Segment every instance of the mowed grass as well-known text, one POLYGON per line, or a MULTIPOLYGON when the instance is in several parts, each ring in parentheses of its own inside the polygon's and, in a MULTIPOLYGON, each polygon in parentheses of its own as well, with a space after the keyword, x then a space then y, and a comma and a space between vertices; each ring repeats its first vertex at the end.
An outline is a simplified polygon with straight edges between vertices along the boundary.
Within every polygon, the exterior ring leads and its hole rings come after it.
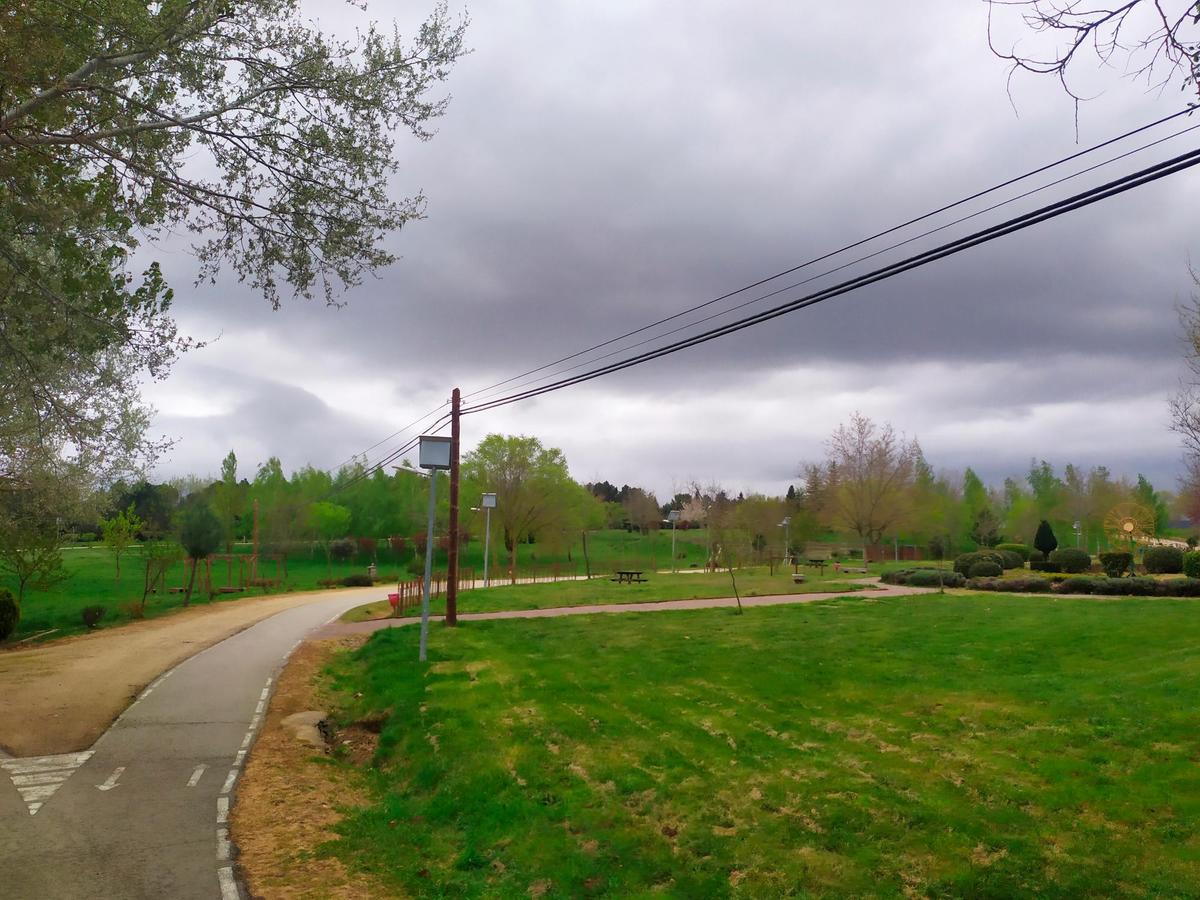
POLYGON ((377 800, 368 808, 348 810, 338 839, 321 848, 412 896, 680 897, 863 896, 1196 896, 1200 882, 1200 745, 1200 605, 1194 600, 1116 600, 924 595, 904 598, 859 597, 736 613, 723 610, 470 623, 455 630, 433 628, 428 667, 417 664, 417 629, 388 629, 336 663, 333 679, 348 719, 385 717, 375 769, 367 773, 377 800))
MULTIPOLYGON (((460 591, 457 611, 467 613, 539 609, 586 605, 602 605, 725 597, 734 597, 733 583, 727 572, 678 574, 648 572, 644 583, 615 583, 608 577, 548 583, 507 585, 460 591)), ((870 589, 867 585, 847 580, 856 576, 835 574, 828 568, 824 576, 813 570, 800 585, 793 582, 790 567, 778 568, 772 575, 767 567, 741 569, 736 575, 737 592, 743 597, 830 592, 852 592, 870 589)), ((341 617, 345 621, 359 621, 390 616, 390 606, 385 599, 350 610, 341 617)), ((445 612, 445 597, 433 597, 430 603, 431 612, 439 616, 445 612)), ((419 616, 419 605, 405 610, 404 616, 419 616)))

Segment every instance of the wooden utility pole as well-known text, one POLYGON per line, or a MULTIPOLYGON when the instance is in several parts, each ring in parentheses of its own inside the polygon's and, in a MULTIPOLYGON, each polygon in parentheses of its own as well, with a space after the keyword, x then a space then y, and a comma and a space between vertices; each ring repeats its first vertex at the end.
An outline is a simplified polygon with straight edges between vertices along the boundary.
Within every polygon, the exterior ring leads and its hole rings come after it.
POLYGON ((447 579, 445 624, 449 627, 455 627, 457 623, 457 601, 459 557, 458 552, 459 522, 460 438, 460 389, 454 388, 452 395, 449 518, 448 575, 447 579))

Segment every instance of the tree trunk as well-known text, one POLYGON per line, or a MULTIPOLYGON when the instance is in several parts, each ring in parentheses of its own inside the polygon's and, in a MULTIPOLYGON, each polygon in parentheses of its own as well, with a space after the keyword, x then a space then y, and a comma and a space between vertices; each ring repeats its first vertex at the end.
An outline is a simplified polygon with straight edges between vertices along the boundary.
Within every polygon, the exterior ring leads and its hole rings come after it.
POLYGON ((121 579, 120 560, 120 554, 114 554, 115 562, 115 580, 119 583, 121 579))
POLYGON ((511 545, 510 560, 510 574, 511 584, 515 585, 517 581, 517 542, 514 540, 511 545))
POLYGON ((185 592, 184 603, 185 607, 189 606, 195 579, 196 571, 198 561, 193 557, 190 576, 187 588, 185 592))
POLYGON ((585 560, 585 573, 587 578, 590 579, 591 575, 590 566, 590 560, 588 555, 587 540, 587 533, 585 529, 582 533, 582 547, 585 560))
POLYGON ((736 579, 733 566, 729 565, 728 569, 733 587, 739 615, 743 613, 742 605, 740 599, 740 595, 737 588, 736 579))

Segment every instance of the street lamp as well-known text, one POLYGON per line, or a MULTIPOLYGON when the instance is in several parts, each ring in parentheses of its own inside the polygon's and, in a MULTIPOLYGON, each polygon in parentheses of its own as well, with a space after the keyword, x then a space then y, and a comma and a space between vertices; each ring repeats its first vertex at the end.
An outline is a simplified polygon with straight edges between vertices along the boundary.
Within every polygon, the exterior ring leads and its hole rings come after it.
POLYGON ((777 527, 783 527, 785 530, 785 536, 784 561, 786 562, 790 554, 790 516, 787 516, 781 521, 777 527))
POLYGON ((426 553, 424 571, 419 651, 419 660, 425 662, 427 657, 427 643, 434 531, 436 480, 437 470, 446 470, 450 469, 451 441, 450 437, 444 437, 424 435, 419 438, 419 466, 430 471, 429 480, 430 484, 427 527, 426 553))
POLYGON ((497 506, 497 495, 494 493, 484 493, 482 496, 482 506, 485 511, 485 537, 484 560, 484 588, 489 587, 489 582, 488 570, 489 560, 490 528, 490 516, 491 510, 497 506))
POLYGON ((671 524, 672 532, 672 545, 671 550, 672 572, 676 572, 676 525, 681 513, 677 510, 671 510, 668 514, 666 521, 671 524))

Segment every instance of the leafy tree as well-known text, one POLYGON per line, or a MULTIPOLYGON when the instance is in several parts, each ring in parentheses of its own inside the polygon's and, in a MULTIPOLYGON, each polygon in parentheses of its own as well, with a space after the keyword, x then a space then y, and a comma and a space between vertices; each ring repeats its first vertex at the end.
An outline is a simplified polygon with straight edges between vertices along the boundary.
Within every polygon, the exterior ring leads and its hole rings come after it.
POLYGON ((222 529, 220 520, 207 504, 200 502, 193 502, 186 506, 181 518, 179 537, 180 543, 191 561, 190 575, 184 599, 184 606, 188 606, 193 591, 198 563, 220 548, 222 540, 222 529))
POLYGON ((232 449, 222 461, 220 480, 214 485, 213 496, 213 505, 222 525, 226 553, 232 553, 232 547, 236 534, 238 520, 245 506, 248 486, 237 481, 237 457, 232 449))
POLYGON ((135 512, 132 502, 128 507, 109 518, 101 521, 100 526, 103 543, 113 555, 115 562, 115 580, 119 582, 121 577, 120 560, 123 553, 135 543, 137 535, 143 524, 135 512))
POLYGON ((1035 506, 1042 519, 1052 519, 1057 513, 1063 498, 1064 485, 1054 472, 1053 468, 1045 459, 1038 462, 1032 461, 1026 479, 1032 491, 1035 506))
POLYGON ((517 575, 517 545, 523 539, 560 526, 564 504, 571 503, 572 483, 565 458, 560 449, 544 447, 535 437, 492 434, 484 438, 475 449, 463 457, 462 473, 476 493, 486 491, 497 493, 497 506, 492 515, 503 530, 505 545, 510 553, 510 574, 514 582, 517 575))
POLYGON ((865 544, 878 544, 886 532, 903 524, 911 513, 911 492, 921 448, 916 441, 905 441, 888 423, 881 427, 862 414, 855 413, 848 424, 839 425, 827 443, 826 461, 822 464, 809 464, 804 469, 806 491, 819 498, 819 505, 835 526, 855 532, 865 544))
POLYGON ((631 528, 635 528, 643 534, 647 534, 659 527, 662 517, 657 499, 654 494, 638 487, 625 486, 622 491, 623 497, 621 503, 625 513, 625 519, 631 528))
POLYGON ((997 518, 988 506, 983 506, 976 514, 971 527, 970 538, 982 547, 992 547, 1001 542, 1003 538, 999 529, 999 522, 997 518))
POLYGON ((137 275, 128 265, 140 239, 189 230, 201 236, 196 248, 202 280, 213 279, 224 265, 278 306, 283 285, 306 297, 319 292, 329 301, 393 259, 380 242, 424 210, 423 196, 395 199, 386 184, 394 171, 393 134, 403 128, 424 141, 447 102, 431 96, 463 51, 464 21, 454 22, 440 3, 407 45, 394 31, 368 25, 349 40, 329 38, 304 19, 298 0, 85 4, 70 0, 24 0, 7 8, 0 37, 0 359, 0 481, 21 482, 28 466, 71 466, 102 481, 134 476, 164 445, 145 436, 150 412, 139 399, 139 383, 164 376, 179 353, 195 345, 179 335, 168 311, 173 297, 156 262, 137 275))
POLYGON ((332 571, 332 542, 345 538, 349 531, 351 519, 351 511, 344 506, 326 501, 318 501, 309 506, 309 520, 326 554, 328 571, 332 571))
POLYGON ((1048 558, 1050 554, 1058 547, 1058 541, 1049 522, 1043 519, 1038 526, 1033 543, 1034 547, 1040 551, 1048 558))
POLYGON ((1169 508, 1166 502, 1144 475, 1137 474, 1137 483, 1133 491, 1134 500, 1153 512, 1155 527, 1155 533, 1162 534, 1169 525, 1169 508))

